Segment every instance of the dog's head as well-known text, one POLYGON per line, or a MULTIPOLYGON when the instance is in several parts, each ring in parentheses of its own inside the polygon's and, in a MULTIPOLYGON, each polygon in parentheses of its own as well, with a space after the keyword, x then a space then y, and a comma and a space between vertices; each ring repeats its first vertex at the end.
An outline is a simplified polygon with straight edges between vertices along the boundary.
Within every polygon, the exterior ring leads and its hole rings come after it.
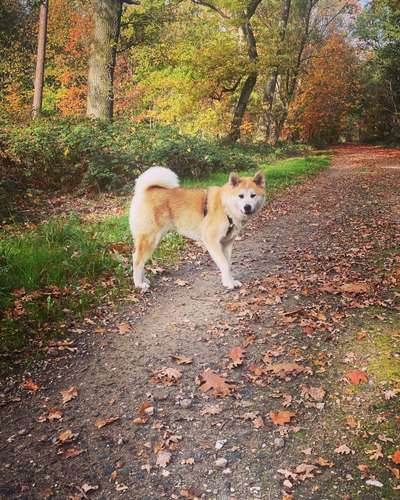
POLYGON ((263 172, 259 171, 255 175, 254 177, 239 177, 238 173, 232 172, 229 176, 229 180, 227 185, 229 189, 229 202, 230 208, 240 213, 242 217, 249 216, 255 213, 263 206, 265 199, 265 177, 263 172))

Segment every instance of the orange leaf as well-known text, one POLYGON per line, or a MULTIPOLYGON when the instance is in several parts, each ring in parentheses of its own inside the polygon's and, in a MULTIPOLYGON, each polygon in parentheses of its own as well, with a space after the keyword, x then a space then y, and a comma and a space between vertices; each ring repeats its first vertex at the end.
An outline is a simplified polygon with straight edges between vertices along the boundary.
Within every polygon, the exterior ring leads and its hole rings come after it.
POLYGON ((96 427, 99 429, 116 421, 120 419, 119 415, 115 417, 111 417, 107 419, 97 419, 95 423, 96 427))
POLYGON ((62 397, 62 403, 64 404, 77 397, 78 393, 77 389, 75 386, 71 386, 67 389, 59 391, 62 397))
POLYGON ((38 391, 41 387, 41 386, 33 381, 32 378, 29 378, 25 380, 21 386, 22 388, 32 392, 34 392, 38 391))
POLYGON ((358 424, 358 423, 354 416, 350 415, 346 416, 346 423, 349 427, 354 428, 356 428, 358 424))
POLYGON ((242 346, 237 346, 233 348, 232 348, 230 352, 228 353, 228 357, 232 360, 229 364, 230 367, 235 367, 240 366, 243 362, 245 351, 242 346))
POLYGON ((184 356, 185 355, 173 355, 172 358, 178 365, 187 364, 191 364, 193 360, 193 358, 184 356))
POLYGON ((207 369, 204 373, 200 375, 200 391, 205 392, 212 390, 212 395, 215 397, 224 397, 229 395, 233 389, 231 383, 227 382, 225 378, 220 376, 211 370, 207 369))
POLYGON ((359 384, 368 382, 368 376, 364 371, 357 369, 350 371, 346 373, 345 377, 351 384, 355 385, 359 385, 359 384))
POLYGON ((400 464, 400 449, 398 449, 393 453, 392 458, 392 462, 396 464, 400 464))
POLYGON ((291 419, 295 417, 296 413, 295 412, 285 411, 279 411, 277 412, 269 412, 268 415, 274 424, 279 425, 284 425, 282 424, 290 423, 291 419))

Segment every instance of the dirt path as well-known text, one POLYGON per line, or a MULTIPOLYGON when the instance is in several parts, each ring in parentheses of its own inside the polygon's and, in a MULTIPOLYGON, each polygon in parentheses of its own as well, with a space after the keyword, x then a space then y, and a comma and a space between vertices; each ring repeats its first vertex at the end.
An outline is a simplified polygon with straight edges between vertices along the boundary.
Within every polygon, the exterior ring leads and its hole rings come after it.
MULTIPOLYGON (((353 404, 370 416, 372 394, 385 400, 381 389, 392 390, 385 419, 396 418, 397 387, 391 379, 383 388, 370 373, 367 395, 349 391, 353 386, 343 381, 343 374, 351 369, 367 368, 363 356, 347 351, 349 342, 354 343, 354 324, 371 310, 395 328, 394 314, 398 314, 399 269, 400 173, 400 151, 366 147, 337 148, 332 168, 312 181, 293 188, 269 205, 238 242, 234 256, 235 275, 246 285, 240 291, 226 292, 221 289, 217 273, 207 255, 195 252, 174 273, 157 280, 151 294, 138 304, 127 303, 121 312, 99 311, 95 318, 75 334, 74 343, 68 346, 78 351, 65 357, 59 345, 51 359, 30 375, 40 390, 9 380, 2 390, 0 498, 117 498, 142 499, 178 498, 235 499, 280 499, 395 498, 399 482, 394 471, 383 479, 356 467, 366 461, 371 465, 369 457, 348 443, 366 428, 351 428, 336 418, 346 404, 353 404), (216 393, 232 392, 221 398, 201 390, 199 377, 209 368, 235 385, 217 384, 216 393), (74 386, 78 395, 63 405, 59 391, 74 386), (237 368, 227 355, 236 346, 242 346, 243 364, 236 351, 237 368), (191 363, 179 365, 172 357, 178 355, 192 359, 191 363), (120 418, 98 429, 99 419, 120 418), (349 453, 334 451, 346 443, 350 449, 349 453), (367 483, 378 480, 382 486, 367 483)), ((399 441, 383 441, 382 466, 396 468, 395 462, 388 457, 399 441)))

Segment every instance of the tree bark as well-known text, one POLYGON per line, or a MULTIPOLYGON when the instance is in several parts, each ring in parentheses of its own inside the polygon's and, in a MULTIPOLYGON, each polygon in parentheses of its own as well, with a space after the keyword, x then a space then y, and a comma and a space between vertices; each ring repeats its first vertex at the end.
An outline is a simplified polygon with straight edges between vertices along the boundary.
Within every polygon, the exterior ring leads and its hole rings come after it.
POLYGON ((42 0, 40 5, 39 20, 38 42, 36 66, 34 85, 34 93, 32 111, 32 116, 34 119, 38 117, 42 110, 43 89, 44 81, 44 73, 45 57, 47 37, 48 2, 48 0, 42 0))
POLYGON ((277 65, 273 68, 270 76, 266 84, 263 98, 265 110, 265 135, 267 142, 270 138, 271 132, 271 127, 273 119, 272 113, 279 72, 279 57, 283 54, 283 49, 282 45, 285 40, 291 5, 291 0, 282 0, 282 4, 279 35, 278 38, 279 43, 276 56, 278 60, 277 65))
POLYGON ((230 130, 224 141, 229 144, 237 142, 240 138, 243 119, 253 90, 256 84, 258 76, 257 64, 258 56, 256 41, 250 22, 251 19, 262 0, 252 0, 248 5, 245 12, 245 16, 246 22, 241 25, 239 29, 247 45, 248 58, 252 68, 243 84, 239 98, 234 110, 233 117, 230 126, 230 130))
POLYGON ((91 0, 92 5, 94 22, 89 61, 88 84, 87 116, 94 118, 105 120, 111 120, 113 116, 114 96, 114 73, 116 60, 117 46, 119 38, 123 2, 119 0, 91 0))

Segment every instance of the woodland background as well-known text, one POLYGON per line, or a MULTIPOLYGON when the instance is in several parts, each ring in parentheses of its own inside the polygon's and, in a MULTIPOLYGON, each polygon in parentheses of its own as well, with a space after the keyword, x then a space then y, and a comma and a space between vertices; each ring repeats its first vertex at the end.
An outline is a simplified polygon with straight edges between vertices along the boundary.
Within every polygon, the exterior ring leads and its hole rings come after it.
MULTIPOLYGON (((400 133, 399 109, 400 103, 400 8, 397 0, 375 0, 363 5, 356 0, 240 0, 192 1, 142 0, 138 6, 123 3, 114 79, 114 104, 115 118, 149 126, 172 126, 180 133, 209 140, 275 143, 282 141, 324 144, 345 140, 357 141, 396 140, 400 133), (238 127, 233 124, 239 99, 245 108, 238 127)), ((121 3, 117 0, 50 0, 44 88, 43 117, 80 121, 87 112, 88 62, 91 51, 100 50, 90 46, 93 28, 109 4, 121 3)), ((30 118, 37 39, 39 0, 0 0, 0 110, 3 130, 6 124, 26 125, 30 118)))

